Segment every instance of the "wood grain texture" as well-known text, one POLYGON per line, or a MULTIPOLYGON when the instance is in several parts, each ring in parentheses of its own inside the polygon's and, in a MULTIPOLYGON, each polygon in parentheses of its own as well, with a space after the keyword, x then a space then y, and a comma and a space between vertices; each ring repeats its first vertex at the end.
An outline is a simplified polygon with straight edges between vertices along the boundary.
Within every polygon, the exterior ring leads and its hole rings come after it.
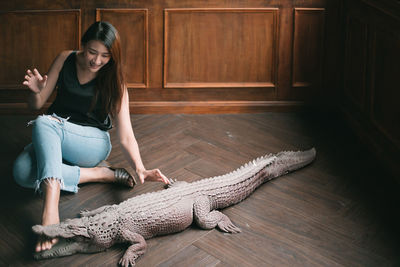
MULTIPOLYGON (((332 114, 302 113, 263 113, 258 114, 214 115, 132 115, 131 119, 134 131, 140 147, 143 161, 147 168, 159 168, 168 177, 191 182, 207 177, 223 174, 258 156, 283 150, 305 149, 315 145, 318 157, 310 166, 263 185, 244 201, 223 211, 243 232, 235 235, 225 234, 217 230, 202 230, 194 225, 182 232, 148 240, 148 252, 138 260, 137 266, 325 266, 397 266, 400 262, 398 253, 399 221, 395 216, 399 203, 398 186, 390 181, 390 177, 359 143, 339 117, 332 114)), ((0 181, 0 212, 8 216, 0 216, 0 266, 116 266, 127 245, 116 246, 102 253, 74 255, 62 258, 34 261, 31 255, 36 238, 31 231, 31 225, 40 222, 42 199, 32 191, 20 188, 12 181, 12 162, 25 145, 31 141, 31 129, 25 124, 35 116, 2 116, 0 120, 3 129, 0 133, 1 146, 0 155, 0 166, 3 171, 3 177, 0 181)), ((62 194, 60 200, 60 219, 76 217, 81 209, 93 209, 103 205, 118 203, 130 197, 162 189, 162 185, 158 183, 139 184, 132 190, 114 184, 83 184, 77 194, 62 194)), ((113 149, 108 160, 113 164, 131 169, 125 160, 116 138, 116 132, 114 128, 110 131, 113 149)))

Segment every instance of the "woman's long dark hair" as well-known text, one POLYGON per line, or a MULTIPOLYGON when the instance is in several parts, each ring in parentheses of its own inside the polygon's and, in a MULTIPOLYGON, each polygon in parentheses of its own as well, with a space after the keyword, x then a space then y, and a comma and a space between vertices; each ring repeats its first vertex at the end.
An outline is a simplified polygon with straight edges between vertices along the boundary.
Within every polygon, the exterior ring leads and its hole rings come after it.
POLYGON ((114 118, 120 110, 122 98, 125 88, 125 82, 121 59, 121 48, 119 35, 114 26, 107 22, 98 21, 91 25, 84 34, 81 39, 82 46, 84 46, 90 41, 94 40, 101 41, 107 48, 110 51, 111 55, 109 62, 100 69, 97 76, 96 91, 92 106, 93 109, 98 100, 103 114, 104 115, 110 114, 114 118))

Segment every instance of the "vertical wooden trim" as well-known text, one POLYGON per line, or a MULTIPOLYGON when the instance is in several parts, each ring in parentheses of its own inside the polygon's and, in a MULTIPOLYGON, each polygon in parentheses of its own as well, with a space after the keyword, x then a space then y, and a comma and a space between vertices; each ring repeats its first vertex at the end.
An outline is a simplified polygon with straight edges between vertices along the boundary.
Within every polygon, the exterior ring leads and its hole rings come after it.
POLYGON ((274 43, 273 44, 273 50, 275 51, 273 54, 273 71, 274 86, 275 101, 277 98, 279 87, 279 80, 278 70, 279 66, 278 66, 280 50, 279 48, 280 38, 280 9, 276 7, 276 11, 274 14, 274 21, 275 25, 274 30, 274 35, 276 39, 274 43))
POLYGON ((172 9, 164 9, 164 36, 163 57, 163 88, 166 88, 167 82, 167 70, 168 60, 166 51, 168 50, 167 40, 168 34, 168 27, 169 17, 168 12, 172 9))
POLYGON ((78 27, 78 35, 77 46, 79 50, 81 49, 81 45, 82 31, 82 24, 81 26, 82 20, 82 13, 80 8, 79 10, 78 13, 79 11, 78 21, 77 21, 79 26, 78 27))
POLYGON ((145 57, 144 61, 145 67, 144 82, 145 80, 145 87, 148 88, 149 84, 149 41, 149 16, 148 9, 143 9, 145 14, 145 22, 144 37, 145 57))

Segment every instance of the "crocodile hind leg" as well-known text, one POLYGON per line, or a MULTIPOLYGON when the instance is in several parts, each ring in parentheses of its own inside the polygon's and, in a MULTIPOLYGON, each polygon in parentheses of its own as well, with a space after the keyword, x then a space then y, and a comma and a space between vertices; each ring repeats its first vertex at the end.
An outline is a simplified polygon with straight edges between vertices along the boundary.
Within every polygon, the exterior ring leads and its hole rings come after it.
POLYGON ((194 211, 194 219, 199 226, 204 229, 212 229, 218 227, 221 231, 231 233, 238 233, 242 231, 239 228, 235 226, 227 216, 221 212, 216 210, 211 210, 213 209, 212 204, 209 197, 205 196, 201 196, 195 200, 193 205, 194 211))

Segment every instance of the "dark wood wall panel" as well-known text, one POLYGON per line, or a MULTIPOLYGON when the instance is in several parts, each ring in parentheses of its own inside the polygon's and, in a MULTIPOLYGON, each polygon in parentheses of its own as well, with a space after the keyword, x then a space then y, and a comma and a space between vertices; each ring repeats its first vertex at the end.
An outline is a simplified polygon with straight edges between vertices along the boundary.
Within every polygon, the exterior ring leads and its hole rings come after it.
POLYGON ((322 66, 322 62, 324 53, 324 41, 325 9, 323 8, 294 8, 294 33, 293 42, 292 85, 294 88, 299 87, 315 87, 321 84, 322 66))
POLYGON ((80 41, 80 10, 44 10, 40 11, 34 10, 28 10, 24 11, 6 12, 0 14, 0 25, 1 39, 0 60, 2 67, 0 73, 0 89, 19 89, 23 88, 22 82, 27 69, 35 67, 43 73, 46 73, 55 57, 63 50, 78 49, 80 41))
POLYGON ((96 10, 96 20, 99 21, 101 20, 110 22, 116 27, 121 37, 122 55, 123 63, 125 67, 127 86, 130 88, 143 88, 148 86, 148 9, 107 9, 103 8, 96 10))
POLYGON ((400 182, 400 171, 398 167, 400 160, 400 106, 398 102, 400 98, 400 92, 398 82, 400 71, 400 6, 392 5, 390 1, 360 0, 344 1, 345 33, 345 47, 343 90, 341 102, 341 108, 346 118, 357 134, 369 147, 385 167, 389 169, 400 182))
POLYGON ((374 124, 400 149, 400 109, 399 105, 400 95, 399 79, 400 71, 400 31, 397 32, 378 27, 375 33, 375 42, 374 52, 375 50, 374 78, 371 95, 372 99, 371 117, 374 124))
POLYGON ((366 73, 368 61, 367 48, 368 41, 367 34, 367 25, 358 19, 353 17, 347 17, 346 24, 346 42, 345 53, 344 76, 344 92, 349 101, 361 111, 365 111, 366 99, 366 73))
POLYGON ((275 87, 275 81, 277 46, 278 9, 167 9, 165 13, 164 78, 164 86, 178 88, 195 87, 275 87))

